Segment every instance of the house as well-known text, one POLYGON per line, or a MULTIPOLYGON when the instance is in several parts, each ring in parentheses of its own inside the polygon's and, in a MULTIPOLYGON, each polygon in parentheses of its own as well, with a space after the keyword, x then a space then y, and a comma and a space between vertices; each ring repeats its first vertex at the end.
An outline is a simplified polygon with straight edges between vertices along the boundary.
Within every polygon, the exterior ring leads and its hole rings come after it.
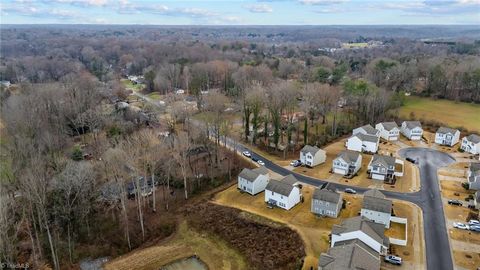
POLYGON ((325 162, 326 158, 326 152, 323 150, 315 146, 305 145, 300 152, 300 161, 304 164, 309 167, 313 167, 320 164, 325 162))
POLYGON ((423 134, 423 130, 420 122, 418 121, 403 121, 401 127, 401 133, 410 140, 421 140, 423 134))
POLYGON ((381 180, 390 180, 394 179, 395 173, 396 162, 396 158, 394 157, 375 154, 372 158, 368 166, 367 172, 372 179, 381 180))
POLYGON ((318 270, 336 270, 340 269, 345 270, 357 270, 361 269, 376 270, 380 269, 381 262, 379 253, 374 250, 366 244, 357 239, 346 241, 338 242, 325 253, 322 253, 319 258, 318 270))
POLYGON ((268 170, 263 166, 252 170, 245 167, 238 176, 238 189, 239 189, 252 195, 255 195, 265 190, 266 187, 269 181, 269 177, 268 170))
POLYGON ((469 169, 467 173, 467 177, 469 186, 469 189, 476 190, 480 190, 480 163, 470 163, 470 165, 469 169))
POLYGON ((459 130, 453 129, 446 127, 440 127, 437 131, 435 135, 435 143, 442 145, 452 146, 459 142, 460 132, 459 130))
POLYGON ((361 167, 362 161, 362 155, 358 152, 349 150, 345 150, 340 152, 338 156, 333 160, 332 165, 332 172, 337 174, 346 175, 354 175, 358 172, 361 167))
POLYGON ((372 249, 376 252, 382 255, 386 254, 388 250, 389 244, 389 238, 385 236, 385 226, 381 224, 377 224, 370 220, 360 216, 357 216, 346 219, 339 225, 333 225, 331 235, 331 247, 334 247, 338 242, 342 242, 357 239, 372 249))
POLYGON ((475 134, 470 134, 462 139, 462 142, 460 148, 464 151, 473 154, 480 154, 480 136, 475 134))
POLYGON ((292 208, 302 200, 301 185, 298 184, 298 180, 292 175, 289 175, 280 180, 271 179, 267 185, 265 189, 265 202, 270 205, 279 207, 288 210, 292 208))
POLYGON ((364 197, 361 212, 361 216, 366 218, 374 222, 380 224, 384 224, 385 228, 389 228, 390 224, 392 209, 392 201, 387 199, 384 194, 379 191, 375 189, 372 189, 364 193, 364 197))
POLYGON ((394 122, 381 122, 383 123, 376 124, 375 129, 379 131, 380 137, 388 141, 395 141, 399 139, 399 133, 400 131, 397 124, 394 122))
POLYGON ((341 210, 343 204, 342 195, 335 191, 325 188, 322 189, 316 188, 312 196, 311 212, 318 215, 322 216, 326 216, 334 218, 338 217, 341 210))
POLYGON ((7 88, 11 86, 11 82, 7 80, 1 80, 0 83, 1 86, 7 87, 7 88))
POLYGON ((475 194, 474 199, 474 203, 475 209, 480 209, 480 191, 476 191, 475 194))
POLYGON ((375 136, 359 133, 358 133, 347 139, 346 146, 348 150, 357 151, 357 152, 376 153, 378 150, 379 138, 375 136))
POLYGON ((353 129, 352 134, 355 135, 360 133, 362 134, 374 136, 379 137, 380 135, 378 130, 374 128, 369 124, 353 129))

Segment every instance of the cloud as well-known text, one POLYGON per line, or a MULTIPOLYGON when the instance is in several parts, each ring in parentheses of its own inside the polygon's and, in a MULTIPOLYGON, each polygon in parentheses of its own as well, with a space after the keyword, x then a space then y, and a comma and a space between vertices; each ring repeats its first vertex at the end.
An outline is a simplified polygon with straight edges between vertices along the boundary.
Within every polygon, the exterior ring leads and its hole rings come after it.
POLYGON ((339 4, 344 3, 349 1, 347 0, 298 0, 299 3, 307 5, 328 5, 339 4))
POLYGON ((373 8, 384 10, 390 10, 401 11, 403 15, 412 16, 420 16, 418 15, 435 17, 447 15, 469 14, 473 14, 477 13, 480 8, 480 0, 457 0, 453 1, 445 0, 447 1, 437 0, 427 0, 425 1, 416 1, 402 2, 396 1, 388 2, 378 5, 371 5, 372 9, 373 8))
POLYGON ((61 4, 68 4, 80 6, 93 7, 100 7, 105 6, 111 1, 107 0, 45 0, 43 1, 49 4, 56 4, 54 3, 61 4))
POLYGON ((244 8, 245 8, 251 12, 256 13, 269 13, 273 12, 273 10, 269 5, 265 4, 255 4, 251 5, 244 6, 244 8))

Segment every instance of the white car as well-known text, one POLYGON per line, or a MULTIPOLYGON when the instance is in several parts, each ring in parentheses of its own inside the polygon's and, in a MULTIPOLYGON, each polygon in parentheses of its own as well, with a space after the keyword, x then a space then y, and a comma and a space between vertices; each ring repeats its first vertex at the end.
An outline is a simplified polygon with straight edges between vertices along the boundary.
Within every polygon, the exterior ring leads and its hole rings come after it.
POLYGON ((470 226, 480 226, 480 221, 476 220, 473 220, 473 219, 469 221, 468 224, 470 226))
POLYGON ((385 255, 384 261, 395 265, 401 265, 402 263, 402 258, 397 256, 391 255, 387 255, 386 257, 385 255))
POLYGON ((245 156, 250 158, 251 157, 251 153, 248 151, 244 151, 241 153, 245 156))
POLYGON ((453 225, 454 228, 462 229, 464 230, 468 230, 469 228, 469 226, 465 224, 457 222, 454 222, 453 225))
POLYGON ((257 163, 262 166, 266 165, 265 164, 262 160, 258 160, 257 163))

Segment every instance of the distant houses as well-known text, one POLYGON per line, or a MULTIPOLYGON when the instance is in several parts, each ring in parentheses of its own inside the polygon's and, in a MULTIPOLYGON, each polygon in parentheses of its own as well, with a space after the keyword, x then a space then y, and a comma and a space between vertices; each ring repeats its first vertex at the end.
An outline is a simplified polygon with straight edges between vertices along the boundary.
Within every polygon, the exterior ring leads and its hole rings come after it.
POLYGON ((368 170, 367 171, 372 179, 388 181, 392 181, 397 176, 403 176, 403 171, 396 170, 396 164, 401 162, 396 160, 396 158, 391 156, 387 156, 375 154, 372 158, 368 166, 368 170))
POLYGON ((480 154, 480 136, 475 134, 471 134, 467 136, 465 136, 462 140, 462 142, 460 148, 461 149, 466 152, 473 154, 480 154))
POLYGON ((361 133, 358 133, 347 139, 346 146, 348 150, 350 150, 359 152, 372 153, 376 153, 378 150, 379 138, 373 135, 369 135, 361 133))
POLYGON ((265 190, 266 187, 269 181, 269 174, 267 168, 263 167, 263 166, 252 170, 247 168, 243 169, 238 176, 238 189, 239 189, 252 195, 255 195, 265 190))
POLYGON ((378 137, 380 136, 380 132, 376 129, 374 128, 369 124, 353 129, 352 134, 355 135, 360 133, 361 134, 369 135, 378 137))
POLYGON ((401 133, 410 140, 421 140, 423 135, 423 131, 421 123, 418 121, 403 121, 401 127, 401 133))
POLYGON ((394 122, 384 122, 376 124, 375 129, 379 131, 380 137, 388 141, 396 141, 399 139, 399 135, 400 131, 397 124, 394 122))
POLYGON ((366 218, 376 223, 383 224, 385 228, 389 228, 390 224, 391 216, 393 205, 391 200, 386 199, 385 195, 376 189, 372 189, 364 193, 364 197, 361 212, 361 216, 366 218))
POLYGON ((274 179, 270 180, 265 189, 265 202, 272 206, 279 207, 288 210, 292 208, 302 200, 301 186, 293 175, 289 175, 280 180, 276 180, 274 179))
POLYGON ((305 145, 300 152, 300 161, 304 164, 309 167, 313 167, 325 162, 326 158, 326 151, 323 150, 315 146, 305 145))
POLYGON ((336 191, 325 188, 322 189, 316 188, 312 196, 311 211, 313 213, 320 216, 325 216, 335 218, 337 218, 341 210, 343 204, 342 195, 336 191))
POLYGON ((362 155, 358 152, 349 150, 345 150, 340 152, 338 156, 333 160, 332 165, 332 172, 336 174, 347 176, 352 176, 356 174, 360 170, 362 162, 362 155))
POLYGON ((453 146, 459 142, 460 132, 459 130, 446 127, 440 127, 437 131, 435 135, 435 143, 440 145, 453 146))

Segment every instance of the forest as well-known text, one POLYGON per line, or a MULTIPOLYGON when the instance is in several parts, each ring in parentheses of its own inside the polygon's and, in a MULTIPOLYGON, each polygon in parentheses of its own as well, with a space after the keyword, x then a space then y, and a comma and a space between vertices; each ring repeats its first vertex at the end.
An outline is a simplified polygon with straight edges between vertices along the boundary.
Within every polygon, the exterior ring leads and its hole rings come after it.
POLYGON ((345 27, 343 32, 334 27, 210 27, 30 26, 10 26, 1 27, 0 88, 1 116, 0 139, 0 254, 2 261, 27 263, 37 269, 47 265, 55 269, 74 268, 86 257, 117 256, 173 234, 178 219, 193 213, 183 210, 195 200, 227 185, 246 166, 221 139, 230 136, 239 142, 270 147, 283 154, 308 143, 321 146, 346 134, 355 126, 390 119, 409 95, 480 104, 480 30, 468 26, 456 28, 437 26, 435 37, 430 27, 345 27), (233 115, 241 120, 241 130, 234 129, 233 115), (152 98, 160 96, 164 106, 152 98))

